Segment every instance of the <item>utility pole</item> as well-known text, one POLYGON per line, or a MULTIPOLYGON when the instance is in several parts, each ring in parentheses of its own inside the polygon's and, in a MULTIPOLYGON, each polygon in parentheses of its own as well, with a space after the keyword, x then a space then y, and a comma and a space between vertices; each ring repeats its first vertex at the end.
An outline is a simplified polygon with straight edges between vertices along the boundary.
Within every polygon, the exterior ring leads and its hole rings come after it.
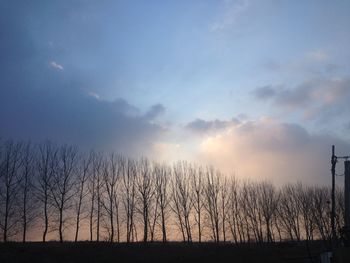
POLYGON ((331 195, 332 201, 331 199, 332 204, 331 217, 332 237, 332 247, 334 247, 336 238, 335 218, 335 169, 337 161, 337 157, 335 155, 335 147, 336 146, 332 145, 332 151, 331 164, 332 182, 332 191, 331 195))

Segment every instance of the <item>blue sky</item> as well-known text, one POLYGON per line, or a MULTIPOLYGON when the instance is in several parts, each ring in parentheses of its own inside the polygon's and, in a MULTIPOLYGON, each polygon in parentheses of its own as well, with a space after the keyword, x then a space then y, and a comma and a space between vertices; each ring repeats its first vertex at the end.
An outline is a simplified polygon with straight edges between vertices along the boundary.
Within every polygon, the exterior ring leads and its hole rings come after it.
POLYGON ((336 143, 341 151, 350 153, 350 61, 350 29, 350 1, 277 1, 273 0, 159 1, 110 1, 84 0, 62 1, 1 1, 0 5, 0 118, 0 137, 5 138, 31 139, 37 142, 46 139, 77 144, 83 148, 92 147, 116 151, 135 156, 145 155, 157 160, 172 161, 183 159, 205 164, 212 164, 225 171, 239 174, 243 177, 275 180, 282 171, 299 164, 298 177, 288 172, 281 181, 307 178, 311 183, 320 177, 320 182, 326 181, 330 145, 336 143), (261 163, 272 163, 278 158, 280 167, 263 170, 261 163), (301 156, 307 159, 304 164, 300 164, 301 156))

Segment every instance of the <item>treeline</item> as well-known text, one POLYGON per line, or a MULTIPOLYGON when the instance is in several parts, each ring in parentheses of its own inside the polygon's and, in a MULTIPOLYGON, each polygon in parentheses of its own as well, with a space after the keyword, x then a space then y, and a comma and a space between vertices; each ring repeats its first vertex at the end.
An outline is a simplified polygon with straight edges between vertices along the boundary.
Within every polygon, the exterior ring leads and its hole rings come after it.
MULTIPOLYGON (((48 142, 37 145, 9 140, 0 142, 0 232, 3 242, 12 241, 27 241, 30 232, 32 239, 44 241, 55 239, 60 241, 69 240, 77 241, 82 240, 119 242, 156 241, 181 240, 185 242, 198 242, 207 241, 240 243, 245 242, 271 242, 289 240, 295 241, 306 240, 323 240, 327 242, 331 239, 330 206, 330 188, 290 183, 277 189, 271 182, 255 182, 238 180, 234 175, 228 176, 211 167, 201 167, 185 162, 179 162, 173 165, 152 162, 145 158, 137 160, 113 153, 107 154, 99 152, 80 153, 76 147, 48 142)), ((337 188, 336 199, 336 224, 338 231, 343 225, 344 207, 342 191, 337 188)))

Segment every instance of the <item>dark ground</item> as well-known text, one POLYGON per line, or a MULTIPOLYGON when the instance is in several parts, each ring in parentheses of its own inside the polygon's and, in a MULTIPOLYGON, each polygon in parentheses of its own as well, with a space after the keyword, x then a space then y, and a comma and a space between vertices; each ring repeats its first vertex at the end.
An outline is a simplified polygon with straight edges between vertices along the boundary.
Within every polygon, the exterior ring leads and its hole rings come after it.
POLYGON ((0 243, 0 263, 35 262, 56 263, 61 262, 68 263, 85 262, 83 263, 96 262, 111 262, 115 263, 122 262, 188 262, 267 262, 271 263, 284 262, 296 263, 307 262, 311 262, 315 263, 319 262, 319 255, 322 250, 322 246, 314 243, 311 247, 312 262, 309 258, 305 243, 284 243, 269 245, 240 245, 207 243, 197 244, 172 243, 164 244, 158 243, 144 244, 140 243, 126 244, 93 243, 87 242, 71 243, 67 242, 62 244, 54 242, 44 243, 33 243, 24 244, 20 243, 0 243))

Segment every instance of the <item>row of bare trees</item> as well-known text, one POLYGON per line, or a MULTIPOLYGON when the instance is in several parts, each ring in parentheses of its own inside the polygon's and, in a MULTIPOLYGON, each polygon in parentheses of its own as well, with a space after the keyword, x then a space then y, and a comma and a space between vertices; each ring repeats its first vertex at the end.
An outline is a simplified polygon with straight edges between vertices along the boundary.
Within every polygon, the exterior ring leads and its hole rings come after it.
MULTIPOLYGON (((182 240, 186 242, 199 242, 206 241, 242 243, 249 242, 273 242, 287 240, 323 240, 327 243, 331 238, 330 211, 330 188, 290 183, 277 189, 271 182, 256 182, 239 180, 234 176, 226 176, 210 166, 206 168, 183 162, 170 165, 151 162, 147 159, 134 160, 115 154, 105 154, 93 151, 87 154, 82 154, 74 147, 65 145, 59 146, 47 141, 37 146, 22 142, 4 141, 0 143, 0 232, 3 241, 52 240, 80 240, 121 242, 182 240)), ((338 230, 343 225, 344 207, 342 191, 337 189, 337 213, 336 221, 338 230)))

